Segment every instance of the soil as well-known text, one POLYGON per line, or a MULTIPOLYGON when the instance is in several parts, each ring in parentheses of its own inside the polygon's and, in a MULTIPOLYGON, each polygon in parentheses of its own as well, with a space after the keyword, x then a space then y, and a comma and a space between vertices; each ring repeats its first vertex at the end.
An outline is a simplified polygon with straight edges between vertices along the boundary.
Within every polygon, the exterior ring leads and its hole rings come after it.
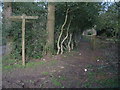
POLYGON ((118 48, 117 48, 116 44, 106 44, 106 48, 102 48, 96 47, 93 51, 90 46, 90 43, 86 42, 83 42, 81 43, 80 43, 77 49, 70 52, 65 53, 62 55, 55 55, 51 57, 46 56, 41 59, 34 60, 34 62, 38 62, 43 61, 47 64, 41 65, 37 65, 36 67, 32 68, 18 68, 5 72, 3 69, 2 82, 2 87, 5 88, 76 88, 95 87, 107 87, 101 84, 97 82, 92 83, 91 86, 85 84, 87 83, 91 83, 92 81, 99 80, 109 79, 114 77, 118 77, 117 72, 118 72, 117 68, 118 60, 116 59, 117 57, 117 52, 116 52, 118 48), (90 82, 90 77, 93 77, 91 81, 90 82), (50 62, 54 61, 53 62, 53 63, 50 62), (94 74, 94 78, 93 76, 94 74))

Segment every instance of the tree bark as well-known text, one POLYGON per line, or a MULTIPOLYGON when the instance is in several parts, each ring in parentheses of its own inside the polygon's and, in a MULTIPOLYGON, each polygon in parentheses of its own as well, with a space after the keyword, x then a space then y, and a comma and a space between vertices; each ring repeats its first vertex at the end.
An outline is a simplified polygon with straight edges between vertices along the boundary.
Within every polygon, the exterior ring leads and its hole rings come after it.
POLYGON ((3 42, 4 40, 3 44, 6 44, 6 48, 5 53, 7 55, 11 53, 13 44, 12 36, 8 37, 8 35, 6 35, 5 31, 11 28, 11 22, 8 18, 12 15, 12 3, 10 2, 4 2, 3 15, 2 14, 3 18, 3 25, 4 23, 3 28, 5 30, 1 31, 4 32, 2 34, 3 42))
POLYGON ((59 54, 60 50, 60 40, 63 33, 64 27, 67 21, 68 15, 68 10, 70 9, 67 9, 66 14, 65 20, 61 28, 61 30, 60 34, 58 38, 57 46, 58 50, 57 49, 57 54, 59 54))
POLYGON ((74 45, 72 40, 71 45, 71 49, 73 50, 74 49, 74 45))
POLYGON ((72 37, 72 33, 71 32, 68 44, 68 51, 70 52, 71 51, 71 47, 70 46, 72 37))
POLYGON ((54 3, 48 3, 48 10, 47 23, 47 31, 48 35, 46 48, 47 50, 47 54, 52 54, 54 50, 54 33, 55 19, 55 7, 54 3))
POLYGON ((70 21, 67 28, 67 33, 65 37, 62 41, 61 44, 61 54, 63 54, 63 45, 64 41, 68 38, 68 33, 71 22, 71 19, 70 21))
POLYGON ((4 2, 3 14, 4 20, 5 28, 9 28, 11 25, 10 19, 9 21, 8 19, 12 14, 12 3, 10 2, 4 2))

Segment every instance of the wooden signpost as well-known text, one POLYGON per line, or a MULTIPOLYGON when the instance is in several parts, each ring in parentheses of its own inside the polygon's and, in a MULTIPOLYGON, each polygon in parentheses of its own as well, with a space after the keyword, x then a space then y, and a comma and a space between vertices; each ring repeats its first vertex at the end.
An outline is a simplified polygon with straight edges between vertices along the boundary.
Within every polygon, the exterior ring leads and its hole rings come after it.
POLYGON ((38 16, 27 16, 24 14, 21 15, 23 16, 11 16, 8 18, 15 20, 15 19, 19 19, 22 20, 22 65, 25 66, 25 25, 26 19, 38 19, 38 16))

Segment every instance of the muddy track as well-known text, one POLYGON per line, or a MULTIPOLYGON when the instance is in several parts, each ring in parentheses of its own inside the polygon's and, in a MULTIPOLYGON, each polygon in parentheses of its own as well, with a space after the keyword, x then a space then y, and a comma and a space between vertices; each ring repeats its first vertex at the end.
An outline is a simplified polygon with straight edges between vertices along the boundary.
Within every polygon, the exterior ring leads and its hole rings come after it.
MULTIPOLYGON (((58 55, 53 57, 55 58, 50 58, 46 57, 46 60, 48 60, 48 64, 37 66, 34 68, 22 68, 16 69, 12 71, 4 72, 3 70, 3 88, 56 88, 60 87, 73 88, 78 88, 85 87, 84 84, 89 81, 88 78, 88 74, 91 72, 97 72, 102 69, 102 70, 106 72, 107 76, 105 75, 102 77, 101 77, 96 74, 96 76, 95 77, 99 79, 105 77, 103 78, 107 78, 112 75, 112 76, 116 76, 115 72, 117 67, 111 67, 113 69, 109 69, 111 63, 109 63, 106 61, 108 60, 100 59, 99 63, 97 60, 98 58, 96 57, 101 57, 105 56, 104 51, 106 50, 101 50, 97 49, 94 51, 93 51, 89 48, 89 44, 85 43, 82 43, 77 51, 73 51, 69 53, 65 53, 64 55, 58 55), (57 61, 57 63, 51 64, 49 64, 50 60, 54 60, 53 59, 57 61), (43 72, 48 72, 48 74, 43 74, 43 72), (109 70, 115 71, 113 73, 109 70), (105 67, 101 67, 103 66, 107 66, 105 67), (110 74, 110 75, 107 74, 111 73, 110 74), (108 64, 106 65, 107 62, 108 64), (108 69, 106 68, 107 67, 108 67, 108 69), (84 70, 86 69, 87 71, 84 70)), ((94 83, 93 87, 105 87, 95 83, 94 83)), ((112 63, 113 66, 115 66, 117 65, 112 63)), ((37 60, 38 62, 40 61, 38 60, 37 60)))

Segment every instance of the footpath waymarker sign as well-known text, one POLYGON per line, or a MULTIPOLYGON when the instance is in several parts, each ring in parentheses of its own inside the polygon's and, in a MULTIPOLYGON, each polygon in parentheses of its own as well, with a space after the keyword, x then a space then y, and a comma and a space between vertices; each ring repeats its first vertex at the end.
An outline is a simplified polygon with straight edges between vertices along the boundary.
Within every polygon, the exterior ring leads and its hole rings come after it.
POLYGON ((12 19, 15 20, 15 19, 18 20, 22 20, 22 65, 25 66, 25 25, 26 19, 38 19, 38 16, 27 16, 24 14, 21 15, 23 16, 12 16, 8 17, 12 20, 12 19))

